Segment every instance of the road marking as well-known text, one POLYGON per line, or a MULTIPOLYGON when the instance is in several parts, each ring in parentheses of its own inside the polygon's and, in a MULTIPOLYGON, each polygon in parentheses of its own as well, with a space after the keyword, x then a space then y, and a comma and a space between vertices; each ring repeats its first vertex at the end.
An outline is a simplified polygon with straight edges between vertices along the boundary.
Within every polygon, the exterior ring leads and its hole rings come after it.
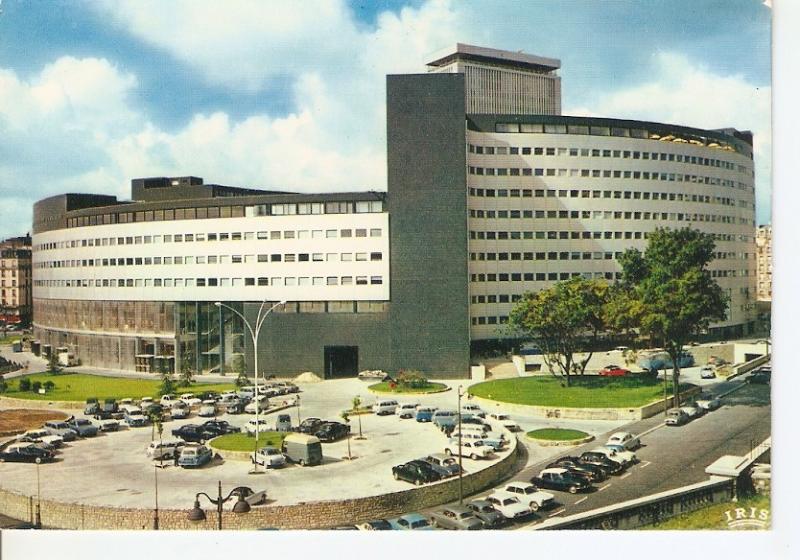
POLYGON ((598 491, 602 491, 609 487, 611 485, 610 483, 604 486, 599 488, 598 491))
POLYGON ((574 505, 577 505, 583 502, 588 499, 588 496, 585 496, 574 503, 574 505))
POLYGON ((640 439, 644 436, 645 436, 652 432, 665 426, 665 425, 666 424, 660 423, 655 426, 637 435, 636 437, 640 439))
POLYGON ((628 477, 633 473, 630 472, 628 472, 626 473, 620 477, 620 479, 624 479, 628 477))
POLYGON ((644 468, 648 466, 653 463, 648 461, 644 461, 640 466, 640 468, 644 468))
POLYGON ((552 513, 548 516, 549 518, 557 516, 562 514, 565 512, 565 508, 564 508, 552 513))

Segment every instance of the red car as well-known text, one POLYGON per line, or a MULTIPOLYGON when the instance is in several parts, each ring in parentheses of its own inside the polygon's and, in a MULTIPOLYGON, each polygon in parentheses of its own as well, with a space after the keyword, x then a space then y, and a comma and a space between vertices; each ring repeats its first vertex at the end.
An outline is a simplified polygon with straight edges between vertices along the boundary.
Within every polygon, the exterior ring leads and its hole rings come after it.
POLYGON ((629 370, 622 368, 616 365, 609 365, 599 371, 597 375, 611 377, 625 376, 631 373, 629 370))

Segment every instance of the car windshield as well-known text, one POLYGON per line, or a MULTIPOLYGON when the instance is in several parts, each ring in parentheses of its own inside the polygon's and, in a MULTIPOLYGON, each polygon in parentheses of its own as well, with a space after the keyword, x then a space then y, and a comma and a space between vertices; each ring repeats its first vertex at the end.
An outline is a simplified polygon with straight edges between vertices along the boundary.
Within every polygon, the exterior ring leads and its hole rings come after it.
POLYGON ((415 529, 417 528, 424 527, 428 526, 429 524, 427 520, 422 519, 420 520, 412 521, 410 526, 415 529))

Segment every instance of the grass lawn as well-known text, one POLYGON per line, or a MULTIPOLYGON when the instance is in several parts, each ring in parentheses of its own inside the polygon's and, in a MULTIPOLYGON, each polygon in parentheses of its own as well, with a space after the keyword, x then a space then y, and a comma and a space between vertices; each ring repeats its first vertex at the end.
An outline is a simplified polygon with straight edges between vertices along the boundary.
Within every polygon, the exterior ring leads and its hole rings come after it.
MULTIPOLYGON (((222 450, 235 451, 255 451, 255 437, 244 433, 234 433, 225 435, 215 438, 208 443, 211 447, 222 450)), ((282 441, 288 432, 265 431, 259 433, 259 447, 270 446, 280 448, 282 441)))
MULTIPOLYGON (((475 396, 508 403, 541 406, 587 408, 621 408, 642 406, 663 396, 663 382, 649 377, 610 378, 593 376, 588 376, 582 379, 574 378, 570 387, 563 387, 558 379, 550 377, 530 377, 498 380, 479 383, 469 388, 469 393, 475 396)), ((668 394, 671 394, 671 383, 668 387, 668 394)))
MULTIPOLYGON (((724 530, 760 530, 756 527, 746 527, 733 528, 728 526, 729 519, 725 512, 730 511, 730 518, 736 520, 733 510, 737 508, 745 508, 747 517, 751 516, 751 508, 755 508, 757 517, 761 514, 761 510, 770 511, 770 497, 766 495, 757 495, 734 502, 716 504, 696 511, 678 516, 656 524, 642 527, 641 529, 672 530, 707 530, 711 529, 724 530)), ((771 516, 767 513, 767 527, 771 526, 771 516)))
MULTIPOLYGON (((60 374, 39 373, 26 376, 31 382, 38 381, 42 382, 51 381, 55 384, 55 388, 43 395, 31 392, 18 392, 19 377, 8 380, 9 390, 3 395, 8 397, 37 400, 77 401, 85 402, 87 398, 96 398, 100 400, 108 398, 120 399, 125 398, 139 398, 147 396, 156 397, 161 380, 135 379, 102 376, 74 373, 60 374)), ((177 393, 212 391, 220 392, 236 388, 233 383, 217 384, 195 383, 191 387, 175 389, 177 393)))
POLYGON ((405 387, 398 385, 393 389, 390 386, 389 382, 382 382, 368 386, 368 388, 373 391, 391 394, 407 394, 434 393, 443 391, 448 388, 445 384, 433 382, 429 382, 427 386, 422 388, 417 388, 405 387))
POLYGON ((552 428, 546 428, 531 431, 526 434, 528 436, 537 439, 555 441, 568 441, 580 439, 588 437, 588 433, 579 430, 552 428))

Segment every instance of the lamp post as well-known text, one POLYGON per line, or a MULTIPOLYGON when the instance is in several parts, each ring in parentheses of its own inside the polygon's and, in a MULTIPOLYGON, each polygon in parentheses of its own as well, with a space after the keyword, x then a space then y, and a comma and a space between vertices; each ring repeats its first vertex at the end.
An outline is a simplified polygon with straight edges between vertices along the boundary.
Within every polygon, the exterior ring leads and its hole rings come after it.
POLYGON ((297 417, 298 426, 299 427, 301 421, 300 412, 300 393, 296 394, 297 417))
POLYGON ((461 410, 461 401, 463 394, 462 386, 458 385, 458 407, 457 411, 458 417, 458 447, 459 451, 458 455, 459 471, 459 505, 463 505, 463 468, 462 445, 462 430, 461 421, 462 417, 461 410))
MULTIPOLYGON (((256 405, 255 408, 255 450, 258 451, 260 430, 259 419, 259 411, 260 407, 258 385, 258 360, 257 343, 260 330, 266 317, 277 307, 285 304, 287 300, 282 300, 272 306, 264 313, 264 307, 267 302, 265 299, 261 304, 256 319, 255 330, 247 320, 242 313, 231 307, 220 302, 215 302, 215 306, 226 308, 241 318, 251 334, 254 352, 254 396, 256 405)), ((254 462, 253 467, 249 474, 260 474, 264 472, 259 469, 258 463, 254 462)))
POLYGON ((204 510, 200 508, 199 496, 204 496, 215 506, 217 510, 218 530, 222 530, 222 520, 223 504, 229 501, 235 494, 238 498, 234 505, 233 512, 239 514, 250 512, 250 505, 245 501, 244 496, 240 487, 234 488, 224 499, 222 496, 222 490, 221 481, 218 481, 218 495, 216 499, 203 492, 197 493, 195 499, 193 507, 188 513, 187 517, 189 521, 196 522, 204 521, 206 517, 204 510))
POLYGON ((39 466, 40 468, 41 458, 36 458, 35 462, 36 466, 37 488, 37 502, 36 507, 34 524, 34 528, 38 529, 42 529, 41 514, 41 504, 40 481, 40 473, 39 466))

